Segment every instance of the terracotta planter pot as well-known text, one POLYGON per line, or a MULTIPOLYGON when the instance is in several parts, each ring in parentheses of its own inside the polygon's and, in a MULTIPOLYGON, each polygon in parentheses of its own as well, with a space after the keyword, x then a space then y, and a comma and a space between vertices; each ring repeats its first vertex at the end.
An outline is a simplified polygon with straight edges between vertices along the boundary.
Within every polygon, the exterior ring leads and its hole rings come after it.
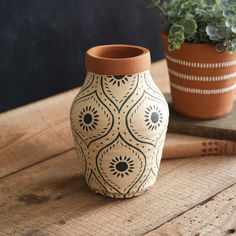
POLYGON ((149 51, 142 47, 123 45, 109 45, 105 46, 99 46, 88 50, 86 58, 86 63, 88 71, 85 82, 73 103, 71 109, 71 123, 74 140, 80 163, 84 173, 86 182, 92 191, 111 197, 118 198, 127 198, 139 195, 153 185, 156 179, 162 154, 163 147, 168 123, 168 106, 163 96, 153 81, 149 69, 151 64, 149 51))
POLYGON ((231 111, 235 94, 236 84, 236 53, 231 55, 226 52, 221 53, 217 53, 213 45, 184 43, 180 49, 172 52, 168 51, 168 36, 162 31, 162 39, 169 72, 172 100, 174 109, 181 114, 190 117, 198 119, 214 119, 226 115, 231 111))

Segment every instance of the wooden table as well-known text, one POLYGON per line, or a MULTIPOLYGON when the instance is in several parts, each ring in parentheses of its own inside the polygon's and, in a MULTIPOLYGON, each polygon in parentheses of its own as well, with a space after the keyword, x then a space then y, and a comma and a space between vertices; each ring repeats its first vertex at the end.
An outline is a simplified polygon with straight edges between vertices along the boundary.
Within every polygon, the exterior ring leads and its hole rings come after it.
MULTIPOLYGON (((195 235, 231 235, 236 234, 236 156, 220 156, 166 160, 162 161, 158 179, 154 187, 143 195, 132 199, 124 200, 111 199, 91 193, 79 171, 76 154, 73 145, 69 121, 69 111, 72 100, 79 89, 75 89, 68 92, 7 112, 0 115, 0 235, 44 236, 53 235, 99 235, 195 235)), ((167 72, 165 61, 161 61, 152 65, 152 72, 157 83, 164 92, 168 91, 167 72)))

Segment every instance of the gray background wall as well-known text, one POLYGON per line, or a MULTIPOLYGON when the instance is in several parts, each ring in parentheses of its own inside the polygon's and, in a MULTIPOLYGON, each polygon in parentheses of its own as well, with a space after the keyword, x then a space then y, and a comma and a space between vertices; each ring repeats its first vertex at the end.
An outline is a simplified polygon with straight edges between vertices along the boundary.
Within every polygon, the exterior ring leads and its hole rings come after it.
POLYGON ((150 49, 152 56, 152 62, 163 57, 160 42, 160 24, 157 12, 151 10, 146 8, 148 1, 142 0, 55 0, 0 0, 0 7, 0 110, 1 112, 75 87, 82 84, 85 76, 84 59, 84 55, 87 49, 95 45, 104 44, 120 43, 141 45, 150 49))

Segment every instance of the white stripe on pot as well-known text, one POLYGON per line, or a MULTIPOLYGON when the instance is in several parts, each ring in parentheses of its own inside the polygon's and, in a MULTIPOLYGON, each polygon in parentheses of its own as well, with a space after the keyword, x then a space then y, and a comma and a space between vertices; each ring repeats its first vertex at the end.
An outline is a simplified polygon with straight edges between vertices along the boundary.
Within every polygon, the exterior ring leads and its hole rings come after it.
POLYGON ((196 81, 207 82, 218 81, 227 80, 236 77, 236 72, 229 74, 218 76, 201 76, 191 75, 183 74, 169 68, 169 73, 179 78, 187 80, 196 81))
POLYGON ((192 88, 181 86, 177 84, 170 82, 172 83, 170 83, 172 87, 180 91, 186 92, 187 93, 191 93, 207 95, 216 94, 220 94, 229 92, 235 89, 236 87, 236 83, 228 87, 219 89, 202 89, 192 88))
POLYGON ((167 54, 165 54, 166 59, 174 63, 184 66, 198 68, 219 68, 228 67, 236 65, 236 60, 222 62, 214 63, 207 63, 191 62, 179 59, 174 58, 170 56, 167 54))

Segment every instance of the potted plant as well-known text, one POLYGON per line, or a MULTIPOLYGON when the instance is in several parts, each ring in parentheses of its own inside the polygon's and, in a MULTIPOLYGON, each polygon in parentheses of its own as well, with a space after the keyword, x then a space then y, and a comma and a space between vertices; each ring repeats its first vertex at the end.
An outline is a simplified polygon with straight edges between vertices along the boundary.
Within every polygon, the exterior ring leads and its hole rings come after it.
POLYGON ((162 37, 165 55, 167 61, 170 79, 172 102, 174 109, 178 112, 186 116, 198 119, 214 119, 228 114, 232 109, 236 86, 236 0, 168 0, 164 1, 156 0, 151 0, 151 7, 159 9, 163 22, 166 26, 166 30, 162 32, 162 37))

